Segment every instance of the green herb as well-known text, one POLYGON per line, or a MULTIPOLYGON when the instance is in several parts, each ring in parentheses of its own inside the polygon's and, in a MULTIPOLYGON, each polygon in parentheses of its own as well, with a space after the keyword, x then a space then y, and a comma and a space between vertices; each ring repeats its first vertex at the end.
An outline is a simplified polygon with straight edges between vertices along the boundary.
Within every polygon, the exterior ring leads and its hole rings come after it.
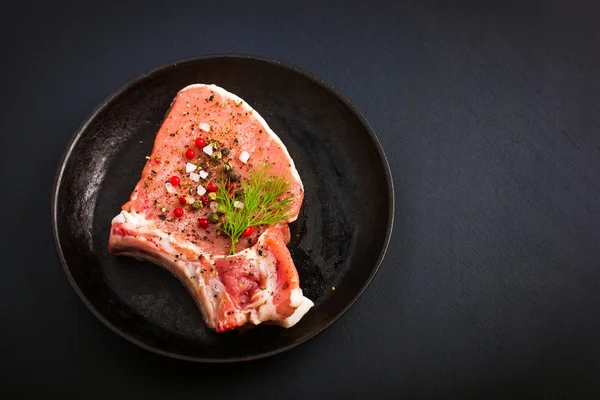
POLYGON ((217 194, 217 202, 225 217, 221 229, 222 233, 231 238, 230 254, 235 253, 235 246, 245 229, 251 226, 272 224, 288 218, 292 199, 291 195, 283 195, 288 192, 290 183, 284 179, 267 173, 267 166, 263 164, 263 168, 258 168, 251 172, 248 178, 241 181, 242 190, 244 195, 242 202, 244 203, 243 208, 236 207, 237 198, 232 198, 227 189, 224 181, 218 185, 217 194))

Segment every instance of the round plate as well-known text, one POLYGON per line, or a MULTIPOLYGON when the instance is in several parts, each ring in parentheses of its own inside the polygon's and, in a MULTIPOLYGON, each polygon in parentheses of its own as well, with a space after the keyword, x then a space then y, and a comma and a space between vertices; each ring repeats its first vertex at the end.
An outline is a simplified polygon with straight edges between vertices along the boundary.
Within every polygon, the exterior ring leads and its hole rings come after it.
POLYGON ((387 160, 374 133, 354 106, 324 82, 308 73, 277 61, 242 55, 218 55, 192 58, 162 66, 143 75, 122 87, 96 108, 71 139, 58 169, 53 195, 52 222, 58 254, 71 284, 86 305, 103 323, 126 339, 146 349, 177 358, 207 362, 241 361, 272 355, 294 347, 321 332, 339 318, 358 298, 373 278, 384 256, 392 230, 394 203, 393 185, 387 160), (288 148, 305 186, 305 199, 298 219, 290 225, 292 238, 288 246, 298 271, 303 292, 316 306, 295 326, 289 329, 263 325, 242 331, 215 333, 207 329, 194 302, 179 281, 163 269, 150 263, 108 253, 107 246, 111 221, 126 201, 138 180, 163 117, 178 90, 192 83, 214 83, 241 97, 259 112, 288 148))

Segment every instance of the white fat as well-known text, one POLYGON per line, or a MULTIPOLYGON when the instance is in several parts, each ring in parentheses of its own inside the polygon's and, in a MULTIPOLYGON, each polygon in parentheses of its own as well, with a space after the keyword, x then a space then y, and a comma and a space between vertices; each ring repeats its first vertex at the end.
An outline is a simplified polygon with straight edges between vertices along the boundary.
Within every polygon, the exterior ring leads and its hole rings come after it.
POLYGON ((193 164, 188 162, 187 164, 186 162, 186 173, 190 173, 196 170, 197 168, 197 166, 193 164))
MULTIPOLYGON (((259 318, 262 321, 272 320, 278 318, 278 313, 274 304, 273 303, 273 295, 270 294, 277 291, 276 285, 277 285, 276 273, 274 269, 275 258, 272 252, 267 252, 266 255, 258 255, 255 247, 251 247, 237 254, 243 254, 244 258, 257 260, 256 267, 258 268, 260 275, 266 277, 262 283, 264 290, 262 290, 262 306, 261 304, 258 310, 259 318)), ((262 235, 259 240, 259 244, 262 243, 262 235)))
POLYGON ((131 223, 133 222, 137 227, 146 228, 146 229, 155 227, 154 226, 154 222, 146 219, 144 215, 135 212, 131 212, 126 214, 127 220, 128 218, 127 223, 131 223))
POLYGON ((119 215, 125 218, 125 224, 133 230, 138 230, 142 234, 155 236, 159 241, 165 252, 172 254, 176 254, 177 253, 175 249, 171 244, 176 244, 178 247, 187 249, 199 255, 202 255, 208 257, 209 255, 201 250, 195 245, 189 241, 176 239, 173 235, 168 234, 160 229, 156 228, 156 222, 151 220, 146 219, 144 215, 133 212, 122 211, 119 215))
POLYGON ((199 173, 199 174, 202 179, 206 179, 208 177, 209 173, 205 171, 201 170, 199 173))
POLYGON ((169 182, 168 181, 165 185, 167 192, 171 194, 176 192, 176 190, 174 186, 169 182))
POLYGON ((213 154, 213 149, 212 145, 208 145, 203 148, 203 152, 210 156, 211 155, 213 154))
POLYGON ((281 327, 289 328, 295 325, 315 304, 309 299, 303 296, 303 299, 301 304, 291 316, 284 320, 278 322, 278 325, 283 326, 281 327))
POLYGON ((188 278, 192 278, 190 277, 194 276, 194 265, 188 262, 186 263, 185 264, 185 269, 186 275, 188 278))
POLYGON ((120 213, 114 217, 112 221, 112 223, 125 223, 126 221, 126 219, 122 212, 120 213))
POLYGON ((199 182, 201 175, 193 172, 191 173, 190 174, 190 179, 195 182, 199 182))
POLYGON ((258 325, 262 323, 261 319, 260 321, 260 316, 256 309, 251 309, 248 314, 248 318, 251 323, 255 325, 258 325))
POLYGON ((200 123, 199 126, 199 128, 205 131, 205 132, 209 132, 211 127, 208 123, 200 123))
MULTIPOLYGON (((225 288, 221 281, 216 277, 211 277, 209 280, 208 284, 209 284, 208 290, 211 291, 213 295, 218 294, 226 290, 225 289, 225 288)), ((210 296, 213 298, 215 297, 210 296)))
POLYGON ((258 310, 258 317, 260 321, 267 321, 272 320, 272 319, 277 317, 277 311, 272 301, 272 298, 269 296, 266 303, 260 306, 258 310))
POLYGON ((244 151, 240 154, 239 159, 240 161, 244 163, 247 163, 250 157, 250 154, 248 152, 244 151))
POLYGON ((290 306, 295 308, 300 306, 302 303, 304 298, 302 292, 301 288, 296 288, 291 291, 290 296, 290 306))
POLYGON ((197 194, 201 196, 205 194, 206 193, 206 189, 201 185, 199 185, 197 189, 197 194))

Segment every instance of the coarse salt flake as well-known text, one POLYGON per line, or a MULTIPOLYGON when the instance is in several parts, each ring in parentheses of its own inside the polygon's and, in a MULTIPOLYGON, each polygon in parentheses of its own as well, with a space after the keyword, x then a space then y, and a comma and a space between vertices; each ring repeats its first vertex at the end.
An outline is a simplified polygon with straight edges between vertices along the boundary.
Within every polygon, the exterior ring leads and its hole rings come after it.
POLYGON ((190 173, 196 170, 197 168, 197 166, 193 164, 188 162, 187 164, 186 162, 186 173, 190 173))
POLYGON ((169 182, 168 181, 165 185, 167 192, 172 194, 173 193, 177 192, 176 191, 175 187, 169 182))
POLYGON ((209 206, 211 210, 211 211, 215 212, 217 211, 219 206, 217 202, 216 201, 212 201, 209 206))
POLYGON ((205 194, 207 190, 201 185, 199 185, 197 189, 197 194, 201 196, 205 194))
POLYGON ((190 179, 195 182, 198 182, 200 180, 200 176, 202 175, 195 173, 191 172, 193 173, 190 173, 190 179))
POLYGON ((203 148, 203 152, 210 156, 211 155, 213 154, 213 149, 212 145, 209 144, 203 148))
POLYGON ((203 170, 202 169, 199 173, 199 175, 202 179, 206 179, 208 177, 209 173, 203 170))
POLYGON ((210 125, 207 123, 200 123, 199 126, 199 128, 205 131, 205 132, 209 132, 210 130, 210 125))
POLYGON ((244 203, 240 201, 234 201, 233 205, 235 208, 242 209, 244 208, 244 203))
POLYGON ((248 152, 244 151, 240 154, 239 159, 240 161, 246 164, 250 157, 250 154, 248 152))

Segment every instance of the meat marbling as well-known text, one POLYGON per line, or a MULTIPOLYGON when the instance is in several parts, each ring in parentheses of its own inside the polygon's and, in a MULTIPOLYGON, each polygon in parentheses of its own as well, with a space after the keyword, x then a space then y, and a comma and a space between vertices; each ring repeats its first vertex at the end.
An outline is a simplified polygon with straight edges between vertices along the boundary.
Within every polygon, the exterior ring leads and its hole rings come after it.
POLYGON ((264 323, 290 327, 297 323, 314 304, 303 295, 298 275, 289 251, 286 246, 290 239, 288 223, 296 220, 303 200, 304 190, 301 179, 285 146, 260 115, 241 98, 216 85, 194 84, 181 89, 175 97, 156 135, 152 151, 141 174, 141 178, 119 213, 112 222, 108 247, 110 253, 146 259, 165 268, 181 281, 195 301, 208 327, 218 332, 264 323), (258 226, 253 234, 240 240, 235 247, 235 253, 230 255, 230 238, 217 234, 217 225, 212 224, 206 229, 199 226, 199 219, 210 215, 211 209, 206 205, 196 210, 191 204, 200 200, 200 193, 222 173, 222 162, 229 162, 244 180, 256 164, 267 163, 272 174, 282 177, 290 184, 288 192, 292 199, 288 218, 270 226, 258 226), (194 143, 199 136, 222 154, 222 160, 215 160, 194 143), (168 184, 172 176, 178 176, 180 183, 172 186, 168 184), (239 159, 244 151, 251 156, 246 163, 239 159), (179 207, 184 210, 184 216, 175 216, 174 210, 179 207), (192 148, 196 154, 190 160, 185 153, 192 148))

